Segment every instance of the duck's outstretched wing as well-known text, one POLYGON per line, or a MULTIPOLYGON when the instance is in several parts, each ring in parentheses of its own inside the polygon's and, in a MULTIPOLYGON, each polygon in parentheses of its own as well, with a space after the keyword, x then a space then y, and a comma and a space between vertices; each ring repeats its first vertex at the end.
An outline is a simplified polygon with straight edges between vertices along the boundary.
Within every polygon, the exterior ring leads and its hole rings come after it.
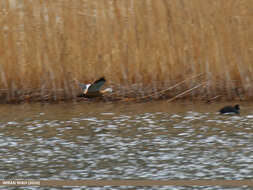
POLYGON ((100 88, 103 86, 106 81, 104 77, 101 78, 97 80, 92 84, 88 87, 88 89, 87 93, 99 92, 100 88))

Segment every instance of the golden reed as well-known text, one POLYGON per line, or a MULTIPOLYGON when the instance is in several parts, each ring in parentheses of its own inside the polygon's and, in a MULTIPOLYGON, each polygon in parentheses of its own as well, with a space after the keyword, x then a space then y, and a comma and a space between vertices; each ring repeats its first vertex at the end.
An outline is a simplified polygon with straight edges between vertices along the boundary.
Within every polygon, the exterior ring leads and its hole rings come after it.
POLYGON ((128 97, 136 98, 147 97, 151 99, 181 97, 180 94, 189 98, 212 99, 219 97, 230 99, 253 99, 253 93, 253 0, 232 1, 222 0, 103 0, 78 0, 74 1, 64 0, 0 0, 0 101, 40 100, 49 100, 74 99, 79 92, 76 81, 83 82, 90 82, 102 76, 106 76, 107 84, 115 89, 114 96, 122 98, 128 97))

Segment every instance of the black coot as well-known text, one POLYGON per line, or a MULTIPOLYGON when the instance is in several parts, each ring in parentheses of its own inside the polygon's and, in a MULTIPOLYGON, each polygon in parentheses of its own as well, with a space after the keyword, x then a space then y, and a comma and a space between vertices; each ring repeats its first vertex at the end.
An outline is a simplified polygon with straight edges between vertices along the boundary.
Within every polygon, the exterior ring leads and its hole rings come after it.
POLYGON ((240 107, 238 106, 240 105, 237 105, 233 106, 225 106, 224 108, 220 109, 219 113, 220 111, 220 114, 230 113, 233 114, 231 113, 239 114, 240 107))

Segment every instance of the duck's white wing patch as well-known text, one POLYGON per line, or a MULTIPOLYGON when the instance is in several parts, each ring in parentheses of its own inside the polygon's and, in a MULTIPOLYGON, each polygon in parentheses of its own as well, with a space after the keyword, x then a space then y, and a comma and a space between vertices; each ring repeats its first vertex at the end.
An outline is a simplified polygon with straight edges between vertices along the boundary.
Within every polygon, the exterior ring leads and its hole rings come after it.
POLYGON ((84 91, 88 89, 91 84, 79 84, 79 85, 82 89, 84 91))
POLYGON ((88 89, 91 85, 92 84, 86 84, 86 89, 88 89))
POLYGON ((79 84, 80 88, 81 87, 84 94, 88 92, 87 91, 89 87, 90 86, 92 85, 90 84, 79 84))

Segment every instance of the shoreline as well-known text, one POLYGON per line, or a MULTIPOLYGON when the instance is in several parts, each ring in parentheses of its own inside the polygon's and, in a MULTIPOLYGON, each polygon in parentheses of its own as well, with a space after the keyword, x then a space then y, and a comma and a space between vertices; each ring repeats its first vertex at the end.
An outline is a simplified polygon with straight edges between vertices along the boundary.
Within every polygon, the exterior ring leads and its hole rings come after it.
POLYGON ((88 102, 120 102, 135 103, 139 103, 157 101, 175 102, 179 101, 186 102, 184 101, 195 102, 203 102, 208 104, 210 103, 217 102, 238 101, 243 102, 247 102, 253 100, 250 98, 242 98, 242 95, 238 96, 235 95, 231 97, 226 97, 228 96, 220 94, 218 95, 212 96, 205 94, 185 94, 184 92, 173 95, 167 94, 157 95, 157 93, 149 94, 141 96, 136 96, 129 94, 122 95, 122 94, 118 95, 112 94, 113 95, 108 94, 104 96, 92 98, 87 98, 75 96, 64 96, 56 95, 58 96, 50 95, 40 96, 37 94, 25 95, 17 97, 9 97, 0 95, 0 104, 15 104, 36 103, 59 103, 88 102))

